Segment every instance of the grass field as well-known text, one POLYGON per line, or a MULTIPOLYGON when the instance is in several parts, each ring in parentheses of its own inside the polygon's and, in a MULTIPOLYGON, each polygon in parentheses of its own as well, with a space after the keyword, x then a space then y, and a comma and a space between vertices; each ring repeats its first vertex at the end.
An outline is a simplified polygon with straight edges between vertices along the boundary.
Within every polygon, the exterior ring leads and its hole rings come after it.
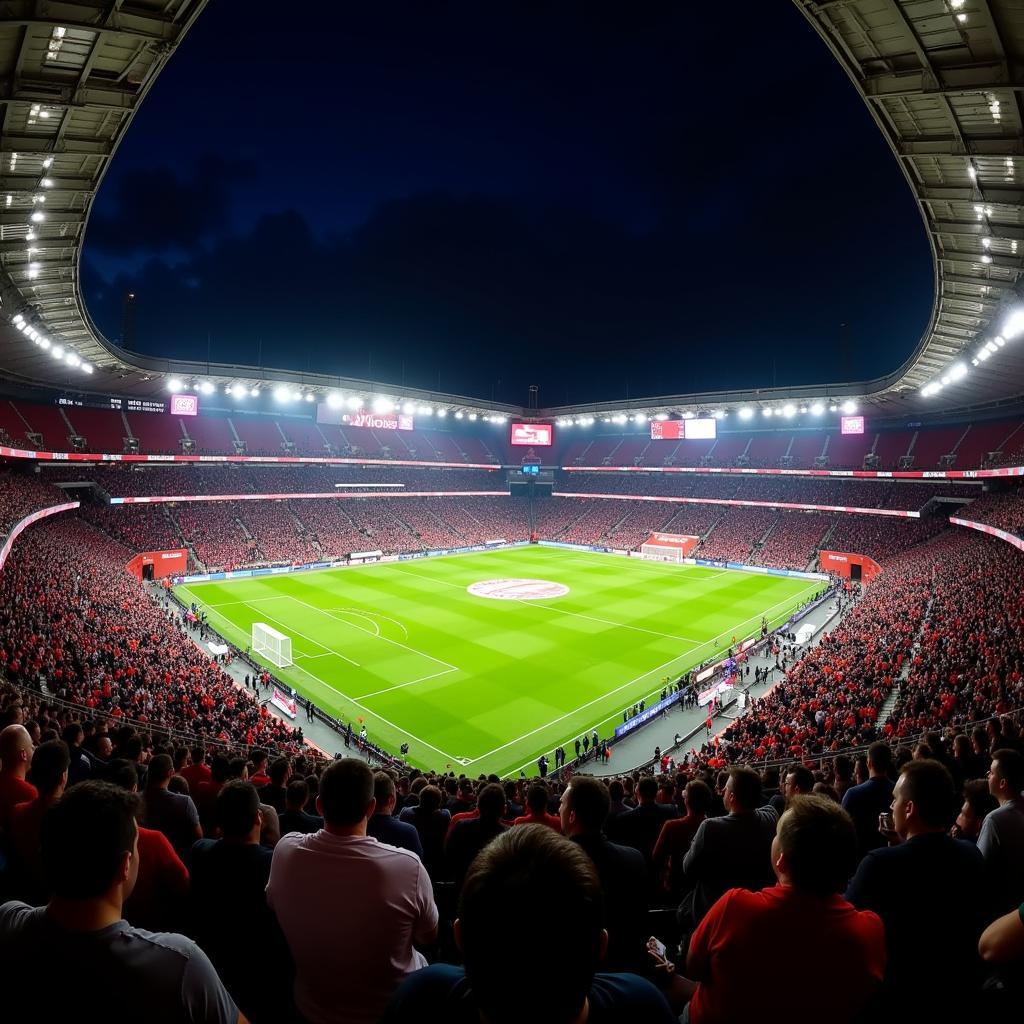
POLYGON ((274 672, 344 722, 364 718, 370 738, 394 750, 407 741, 412 762, 423 767, 463 766, 468 773, 514 774, 560 743, 572 754, 572 741, 584 731, 610 735, 625 707, 660 694, 665 676, 676 676, 728 646, 732 637, 755 633, 763 615, 776 625, 822 585, 815 581, 656 563, 560 549, 532 546, 474 554, 182 586, 176 591, 186 603, 194 599, 207 613, 212 627, 243 649, 250 644, 252 622, 264 622, 293 638, 294 666, 274 672), (466 588, 481 581, 512 578, 550 581, 569 588, 564 596, 539 600, 500 600, 472 595, 466 588))

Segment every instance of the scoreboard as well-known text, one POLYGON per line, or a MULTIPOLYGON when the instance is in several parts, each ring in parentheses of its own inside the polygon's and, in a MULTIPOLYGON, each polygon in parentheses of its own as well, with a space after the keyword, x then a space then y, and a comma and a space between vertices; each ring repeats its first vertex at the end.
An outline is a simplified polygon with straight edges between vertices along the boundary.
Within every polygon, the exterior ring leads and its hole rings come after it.
POLYGON ((676 420, 650 421, 650 435, 652 439, 681 440, 707 440, 716 438, 717 421, 713 417, 676 420))
POLYGON ((85 395, 87 396, 61 396, 55 399, 55 404, 59 406, 130 412, 163 413, 167 411, 167 404, 161 400, 124 398, 109 396, 85 395))

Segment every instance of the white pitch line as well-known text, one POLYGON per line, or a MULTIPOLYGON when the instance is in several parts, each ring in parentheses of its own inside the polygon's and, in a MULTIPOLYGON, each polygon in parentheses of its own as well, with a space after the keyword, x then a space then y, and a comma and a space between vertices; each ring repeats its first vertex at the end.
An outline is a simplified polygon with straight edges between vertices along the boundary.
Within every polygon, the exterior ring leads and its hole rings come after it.
MULTIPOLYGON (((449 669, 458 671, 458 667, 440 659, 395 640, 386 637, 381 634, 375 638, 403 649, 418 656, 428 659, 449 669)), ((332 613, 292 596, 290 599, 320 614, 325 615, 352 627, 353 623, 347 623, 332 613)), ((354 627, 364 632, 360 627, 354 627)))
POLYGON ((368 616, 347 608, 337 608, 335 609, 326 609, 327 611, 336 612, 340 614, 353 616, 361 618, 370 623, 373 628, 372 632, 359 626, 355 623, 349 623, 353 626, 362 630, 370 635, 378 637, 381 635, 379 624, 368 616))
MULTIPOLYGON (((319 647, 326 652, 337 656, 356 667, 361 667, 359 663, 322 643, 298 631, 292 626, 284 621, 269 615, 259 609, 253 609, 261 615, 277 623, 285 628, 319 647)), ((250 601, 241 603, 249 605, 250 601)))
POLYGON ((372 717, 413 740, 417 743, 439 754, 448 762, 459 763, 459 759, 452 755, 423 740, 414 734, 390 721, 377 713, 360 704, 358 699, 348 697, 313 673, 299 665, 293 665, 295 669, 306 674, 332 693, 339 696, 372 717))
MULTIPOLYGON (((633 685, 641 680, 662 670, 698 649, 687 651, 617 687, 569 712, 523 735, 471 760, 468 764, 474 764, 559 723, 602 701, 620 691, 633 685)), ((803 594, 814 588, 807 588, 792 597, 785 599, 725 630, 721 635, 729 635, 747 623, 759 617, 766 617, 768 612, 790 601, 795 601, 803 594)), ((699 646, 706 646, 715 642, 714 638, 699 646)))
POLYGON ((403 683, 393 685, 376 691, 359 695, 356 699, 363 700, 385 693, 400 689, 435 678, 446 675, 458 670, 454 668, 450 668, 403 683))
MULTIPOLYGON (((702 641, 674 634, 670 634, 633 625, 621 623, 577 612, 554 605, 545 604, 514 598, 509 601, 525 607, 535 608, 590 620, 614 627, 641 632, 667 639, 678 640, 701 645, 702 641)), ((465 591, 465 587, 445 580, 441 580, 408 570, 398 569, 397 571, 404 572, 446 586, 465 591)))

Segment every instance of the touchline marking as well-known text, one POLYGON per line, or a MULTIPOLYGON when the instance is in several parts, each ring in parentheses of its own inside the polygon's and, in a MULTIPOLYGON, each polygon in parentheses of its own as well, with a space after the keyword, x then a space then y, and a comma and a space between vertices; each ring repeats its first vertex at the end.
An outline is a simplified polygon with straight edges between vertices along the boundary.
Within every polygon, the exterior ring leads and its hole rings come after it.
POLYGON ((332 693, 338 695, 368 715, 383 723, 391 728, 439 754, 448 762, 457 763, 459 759, 422 739, 362 705, 358 699, 348 697, 313 673, 301 666, 293 665, 295 669, 307 675, 332 693))
MULTIPOLYGON (((651 675, 662 670, 704 646, 714 643, 716 639, 712 639, 691 650, 685 652, 659 666, 646 672, 577 708, 523 735, 471 760, 470 765, 491 756, 513 745, 576 715, 580 712, 651 675)), ((721 635, 728 635, 747 623, 759 617, 764 618, 774 609, 791 601, 796 601, 804 594, 818 587, 817 581, 812 587, 806 588, 797 594, 778 602, 762 612, 753 615, 724 631, 721 635)))
MULTIPOLYGON (((403 649, 418 656, 425 658, 452 670, 459 671, 458 667, 433 656, 417 650, 407 645, 378 634, 375 638, 403 649)), ((290 599, 314 611, 332 618, 336 621, 352 626, 353 624, 337 617, 333 613, 317 607, 293 596, 290 599)), ((356 628, 364 632, 369 632, 356 625, 356 628)))
POLYGON ((386 687, 372 692, 359 695, 357 699, 364 700, 382 694, 403 688, 432 679, 446 675, 458 670, 454 668, 448 668, 441 671, 402 683, 386 687))
MULTIPOLYGON (((340 697, 370 716, 409 738, 441 755, 448 762, 459 762, 457 758, 431 744, 366 707, 359 702, 362 698, 352 698, 343 693, 335 687, 301 665, 293 663, 292 668, 308 676, 329 693, 340 697)), ((308 637, 303 637, 323 649, 330 655, 339 653, 308 637)), ((213 611, 235 629, 239 628, 221 613, 213 611)), ((230 602, 246 604, 249 602, 230 602)), ((328 656, 326 654, 314 657, 328 656)), ((304 635, 295 631, 300 636, 304 635)))

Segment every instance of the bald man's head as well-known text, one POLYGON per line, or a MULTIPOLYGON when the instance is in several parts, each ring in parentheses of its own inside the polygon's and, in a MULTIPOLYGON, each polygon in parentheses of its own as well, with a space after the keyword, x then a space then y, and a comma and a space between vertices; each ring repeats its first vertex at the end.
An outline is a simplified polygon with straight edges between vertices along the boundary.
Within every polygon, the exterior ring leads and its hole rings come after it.
POLYGON ((29 733, 22 725, 9 725, 0 732, 0 769, 5 774, 13 774, 22 778, 26 775, 32 758, 33 744, 29 733))

